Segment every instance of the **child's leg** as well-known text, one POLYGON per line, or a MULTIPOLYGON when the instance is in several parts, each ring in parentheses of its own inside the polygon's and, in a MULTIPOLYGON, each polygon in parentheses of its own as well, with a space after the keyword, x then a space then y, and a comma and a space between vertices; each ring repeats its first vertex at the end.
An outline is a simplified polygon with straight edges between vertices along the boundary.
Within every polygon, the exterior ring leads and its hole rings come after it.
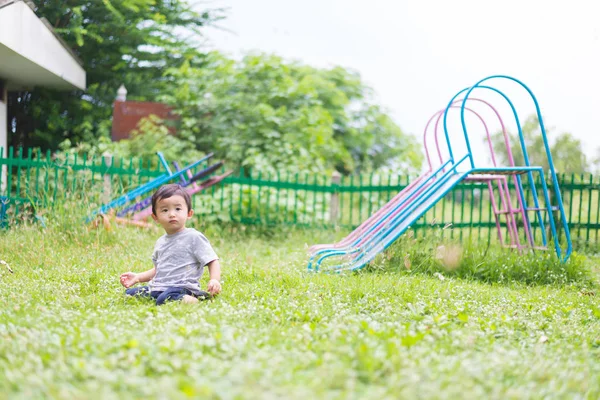
POLYGON ((149 297, 150 297, 150 290, 148 286, 142 286, 138 287, 128 288, 125 293, 130 296, 149 297))
POLYGON ((189 289, 182 288, 172 287, 174 288, 169 288, 160 294, 156 299, 156 304, 161 305, 170 300, 175 301, 181 300, 184 296, 188 295, 192 295, 192 293, 189 289))

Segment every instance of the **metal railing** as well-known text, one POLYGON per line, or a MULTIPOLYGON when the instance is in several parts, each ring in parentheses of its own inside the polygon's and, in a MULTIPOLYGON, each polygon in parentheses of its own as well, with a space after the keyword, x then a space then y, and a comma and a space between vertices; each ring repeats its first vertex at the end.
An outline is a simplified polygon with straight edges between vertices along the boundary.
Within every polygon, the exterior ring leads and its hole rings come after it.
MULTIPOLYGON (((201 219, 208 221, 231 221, 244 224, 287 225, 320 228, 339 227, 349 229, 357 226, 384 205, 397 193, 408 185, 414 177, 403 175, 384 175, 372 174, 347 176, 300 173, 264 173, 242 169, 224 179, 221 183, 193 196, 195 214, 201 219)), ((5 227, 8 220, 18 220, 21 214, 30 213, 32 208, 52 209, 54 203, 66 199, 76 199, 91 207, 104 204, 116 197, 164 174, 164 168, 157 162, 153 164, 134 159, 119 159, 108 156, 96 157, 56 156, 48 152, 43 154, 31 150, 23 151, 10 148, 6 156, 0 151, 0 167, 5 171, 0 176, 0 195, 2 203, 0 221, 5 227)), ((495 235, 495 222, 487 184, 466 181, 459 184, 410 228, 418 232, 424 229, 440 229, 452 225, 446 234, 461 239, 466 235, 489 240, 495 235)), ((600 177, 589 174, 559 174, 558 178, 571 232, 577 244, 598 244, 600 240, 600 177)), ((205 169, 209 161, 198 166, 197 170, 205 169)))

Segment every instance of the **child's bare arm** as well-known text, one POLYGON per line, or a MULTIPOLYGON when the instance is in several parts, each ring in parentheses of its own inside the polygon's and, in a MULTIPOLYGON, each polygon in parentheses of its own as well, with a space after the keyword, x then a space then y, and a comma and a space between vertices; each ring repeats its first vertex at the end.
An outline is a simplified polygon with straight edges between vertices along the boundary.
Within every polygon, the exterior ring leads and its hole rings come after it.
POLYGON ((121 274, 120 279, 121 284, 127 288, 131 287, 137 283, 150 281, 156 274, 156 269, 154 266, 152 269, 139 273, 128 272, 121 274))
POLYGON ((155 267, 151 268, 151 269, 138 274, 137 273, 138 281, 139 282, 147 282, 153 279, 156 274, 156 269, 155 267))
POLYGON ((218 259, 216 259, 207 264, 209 271, 209 281, 207 287, 208 292, 213 295, 217 294, 221 292, 221 286, 220 282, 221 274, 221 270, 220 263, 218 259))

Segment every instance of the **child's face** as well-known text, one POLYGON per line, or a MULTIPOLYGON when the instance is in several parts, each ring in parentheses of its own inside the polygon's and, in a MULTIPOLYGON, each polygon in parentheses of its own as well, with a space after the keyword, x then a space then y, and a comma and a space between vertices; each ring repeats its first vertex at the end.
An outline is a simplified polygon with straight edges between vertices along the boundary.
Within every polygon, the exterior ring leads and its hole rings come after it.
POLYGON ((156 215, 152 215, 153 219, 159 223, 163 227, 167 234, 171 234, 176 233, 184 229, 187 219, 193 215, 193 210, 188 210, 185 200, 181 195, 175 195, 174 196, 158 200, 156 204, 156 215))

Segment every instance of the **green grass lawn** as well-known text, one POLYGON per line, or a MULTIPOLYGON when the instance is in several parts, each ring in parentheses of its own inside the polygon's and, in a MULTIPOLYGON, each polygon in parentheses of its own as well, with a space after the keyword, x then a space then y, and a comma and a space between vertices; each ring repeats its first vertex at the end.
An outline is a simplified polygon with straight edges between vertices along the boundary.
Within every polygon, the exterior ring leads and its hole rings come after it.
POLYGON ((435 237, 427 242, 401 241, 364 272, 336 275, 307 273, 305 245, 330 240, 342 233, 286 231, 275 234, 209 229, 207 233, 223 262, 223 293, 213 301, 192 305, 172 303, 159 307, 150 302, 125 297, 117 276, 122 272, 150 268, 150 255, 159 231, 146 232, 124 227, 108 232, 75 226, 51 226, 45 230, 22 227, 0 234, 0 258, 9 264, 14 274, 0 264, 0 398, 63 398, 67 399, 162 398, 286 399, 411 398, 600 398, 600 314, 594 260, 577 254, 566 268, 546 257, 522 257, 504 252, 465 248, 464 265, 453 271, 436 268, 435 259, 427 253, 437 245, 435 237))

